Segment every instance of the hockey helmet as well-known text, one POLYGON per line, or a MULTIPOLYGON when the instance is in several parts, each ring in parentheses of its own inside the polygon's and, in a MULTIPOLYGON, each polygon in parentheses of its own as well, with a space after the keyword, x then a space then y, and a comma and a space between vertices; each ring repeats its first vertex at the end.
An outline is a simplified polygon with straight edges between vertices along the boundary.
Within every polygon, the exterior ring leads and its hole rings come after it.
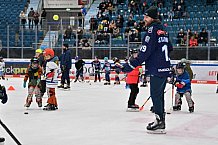
POLYGON ((180 61, 183 63, 191 64, 189 63, 192 63, 188 60, 184 58, 183 57, 180 61))
POLYGON ((119 58, 115 57, 112 59, 115 63, 120 61, 119 58))
POLYGON ((134 49, 130 49, 130 54, 137 53, 138 53, 138 51, 135 47, 134 49))
POLYGON ((76 55, 75 60, 79 60, 80 58, 81 57, 77 56, 76 55))
POLYGON ((46 48, 43 53, 45 57, 46 56, 49 55, 53 58, 54 57, 54 53, 53 49, 49 48, 46 48))
POLYGON ((176 65, 176 69, 184 69, 186 65, 185 63, 180 62, 176 65))
POLYGON ((36 49, 35 53, 41 53, 39 54, 43 53, 42 49, 36 49))
POLYGON ((31 60, 31 68, 36 69, 39 67, 39 60, 35 57, 34 56, 31 60))
POLYGON ((108 61, 108 57, 104 57, 104 61, 108 61))

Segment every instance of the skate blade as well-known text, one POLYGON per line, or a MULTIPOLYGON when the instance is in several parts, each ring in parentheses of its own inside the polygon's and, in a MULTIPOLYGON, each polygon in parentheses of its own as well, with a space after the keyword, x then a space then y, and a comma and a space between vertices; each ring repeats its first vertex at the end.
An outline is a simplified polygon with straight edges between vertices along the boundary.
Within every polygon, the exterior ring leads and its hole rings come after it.
POLYGON ((135 108, 127 108, 126 112, 139 112, 139 109, 135 108))
POLYGON ((166 133, 165 129, 158 129, 156 130, 147 130, 147 133, 150 134, 166 134, 166 133))

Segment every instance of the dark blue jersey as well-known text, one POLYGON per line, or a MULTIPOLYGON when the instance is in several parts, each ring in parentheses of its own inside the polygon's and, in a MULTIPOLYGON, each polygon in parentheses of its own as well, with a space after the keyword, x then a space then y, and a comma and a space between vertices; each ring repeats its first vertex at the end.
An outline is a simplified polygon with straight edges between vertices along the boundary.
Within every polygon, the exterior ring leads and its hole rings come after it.
POLYGON ((100 70, 101 68, 101 62, 99 60, 96 60, 92 61, 91 65, 92 63, 92 67, 94 67, 94 70, 100 70))
POLYGON ((186 93, 184 92, 190 91, 191 93, 191 84, 190 77, 187 71, 185 71, 180 75, 176 75, 176 83, 179 83, 184 82, 185 84, 185 86, 181 88, 178 88, 177 86, 177 92, 182 93, 186 93))
POLYGON ((170 70, 171 72, 170 63, 169 52, 172 51, 173 48, 168 35, 166 31, 164 30, 162 25, 160 24, 162 23, 154 22, 148 28, 142 41, 142 45, 139 51, 137 61, 134 61, 130 64, 132 65, 136 67, 136 66, 141 65, 144 61, 145 63, 145 70, 147 71, 146 74, 150 75, 154 75, 162 77, 167 76, 169 76, 170 70))

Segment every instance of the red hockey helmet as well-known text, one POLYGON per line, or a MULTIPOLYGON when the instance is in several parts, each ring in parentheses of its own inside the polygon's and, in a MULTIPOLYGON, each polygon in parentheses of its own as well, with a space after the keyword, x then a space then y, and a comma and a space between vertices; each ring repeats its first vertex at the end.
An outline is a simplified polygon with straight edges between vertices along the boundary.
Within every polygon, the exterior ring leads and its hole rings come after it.
POLYGON ((54 57, 54 53, 53 49, 49 48, 46 48, 43 53, 45 55, 43 56, 51 55, 49 56, 54 57))

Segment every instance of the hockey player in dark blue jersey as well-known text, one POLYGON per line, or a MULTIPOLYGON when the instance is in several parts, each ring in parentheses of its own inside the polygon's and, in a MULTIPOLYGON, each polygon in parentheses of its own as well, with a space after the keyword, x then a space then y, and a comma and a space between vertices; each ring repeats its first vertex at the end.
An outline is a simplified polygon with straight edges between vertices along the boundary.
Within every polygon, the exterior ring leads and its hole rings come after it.
POLYGON ((181 62, 176 65, 176 75, 175 86, 177 87, 177 91, 175 95, 175 106, 173 106, 173 110, 176 111, 181 110, 182 100, 183 94, 186 98, 186 100, 188 104, 190 113, 194 112, 194 103, 191 97, 191 92, 192 92, 191 88, 191 84, 190 77, 188 73, 185 69, 185 63, 184 63, 181 62))
POLYGON ((91 64, 94 70, 95 79, 94 82, 97 82, 97 77, 100 83, 101 81, 100 74, 101 66, 101 62, 99 61, 97 56, 96 55, 94 61, 91 62, 91 64))
POLYGON ((164 128, 165 130, 165 119, 164 94, 164 90, 166 85, 167 79, 170 75, 170 70, 171 72, 169 53, 173 48, 170 42, 169 37, 163 26, 158 18, 157 13, 157 7, 152 6, 145 12, 144 16, 144 20, 146 24, 147 28, 145 35, 142 41, 142 45, 139 52, 137 59, 136 60, 131 62, 131 67, 136 67, 140 65, 144 62, 145 62, 145 66, 146 74, 150 75, 150 92, 153 104, 154 111, 156 119, 152 122, 147 125, 147 129, 149 133, 165 133, 164 128))

